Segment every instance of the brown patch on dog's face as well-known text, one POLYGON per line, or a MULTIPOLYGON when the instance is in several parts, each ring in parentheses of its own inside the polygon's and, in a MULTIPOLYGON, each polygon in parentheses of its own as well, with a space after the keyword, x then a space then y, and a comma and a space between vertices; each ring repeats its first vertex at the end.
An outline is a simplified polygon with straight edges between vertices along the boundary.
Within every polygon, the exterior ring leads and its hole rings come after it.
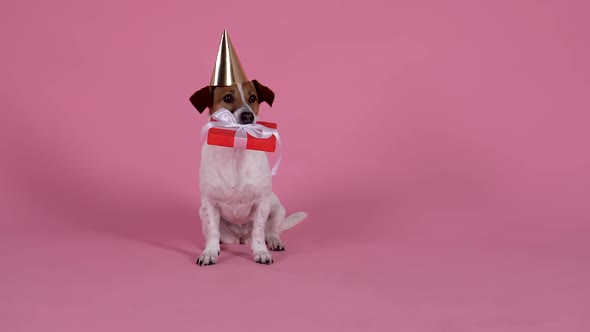
POLYGON ((224 108, 232 112, 232 113, 242 108, 250 108, 254 114, 258 115, 259 108, 258 95, 255 87, 252 82, 246 82, 241 84, 237 84, 227 87, 214 87, 212 104, 210 108, 210 114, 215 113, 218 109, 224 108))
POLYGON ((225 108, 232 112, 242 109, 249 109, 257 116, 260 102, 267 102, 271 107, 274 100, 274 93, 267 87, 254 80, 240 84, 235 84, 228 87, 204 87, 193 94, 190 98, 191 104, 201 113, 208 107, 211 114, 222 108, 225 108))

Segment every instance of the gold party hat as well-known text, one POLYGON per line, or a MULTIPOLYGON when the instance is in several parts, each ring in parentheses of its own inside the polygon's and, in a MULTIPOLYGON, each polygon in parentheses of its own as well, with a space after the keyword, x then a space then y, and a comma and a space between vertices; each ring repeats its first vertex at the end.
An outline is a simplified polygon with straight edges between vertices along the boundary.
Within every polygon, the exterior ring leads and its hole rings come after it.
POLYGON ((211 80, 210 86, 230 86, 237 83, 247 82, 248 80, 235 51, 226 30, 224 30, 221 40, 214 69, 211 80))

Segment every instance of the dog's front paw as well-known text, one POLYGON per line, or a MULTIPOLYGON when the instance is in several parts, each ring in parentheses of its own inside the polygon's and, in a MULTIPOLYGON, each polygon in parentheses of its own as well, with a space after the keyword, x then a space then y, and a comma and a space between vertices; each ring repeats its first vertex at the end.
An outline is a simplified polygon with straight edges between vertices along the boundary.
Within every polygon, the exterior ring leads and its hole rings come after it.
POLYGON ((200 266, 205 265, 212 265, 216 263, 217 262, 217 258, 219 254, 219 251, 211 250, 204 250, 203 252, 198 259, 197 258, 196 264, 200 266))
POLYGON ((267 243, 269 249, 273 251, 283 251, 285 250, 285 246, 281 239, 278 236, 274 235, 276 236, 271 236, 266 239, 266 243, 267 243))
POLYGON ((271 257, 270 253, 266 250, 264 251, 255 251, 254 254, 254 259, 256 263, 269 265, 273 263, 272 257, 271 257))

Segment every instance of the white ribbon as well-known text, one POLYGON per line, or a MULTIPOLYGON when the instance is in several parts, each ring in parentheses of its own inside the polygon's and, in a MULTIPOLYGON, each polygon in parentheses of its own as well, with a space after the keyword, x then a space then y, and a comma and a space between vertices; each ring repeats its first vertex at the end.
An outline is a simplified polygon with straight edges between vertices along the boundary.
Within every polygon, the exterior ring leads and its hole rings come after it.
POLYGON ((234 136, 234 148, 246 149, 247 139, 248 134, 259 139, 267 139, 274 135, 281 151, 280 152, 279 157, 272 169, 272 176, 276 175, 282 156, 282 149, 279 135, 276 129, 270 128, 260 124, 239 124, 231 112, 226 109, 220 109, 210 116, 217 121, 211 121, 204 126, 201 131, 201 137, 205 136, 210 128, 220 128, 224 129, 235 130, 236 132, 234 136))

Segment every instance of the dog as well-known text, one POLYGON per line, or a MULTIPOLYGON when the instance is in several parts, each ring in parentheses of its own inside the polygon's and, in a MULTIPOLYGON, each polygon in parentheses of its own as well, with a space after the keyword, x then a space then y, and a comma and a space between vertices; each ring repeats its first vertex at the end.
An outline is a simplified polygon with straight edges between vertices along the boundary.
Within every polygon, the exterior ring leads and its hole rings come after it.
MULTIPOLYGON (((197 265, 211 265, 216 263, 220 252, 220 244, 250 244, 255 262, 262 264, 272 264, 273 260, 269 250, 278 251, 285 250, 285 246, 280 237, 281 232, 293 227, 307 217, 306 213, 300 211, 287 217, 285 209, 276 195, 272 192, 272 175, 267 156, 263 151, 240 149, 209 145, 205 143, 202 148, 199 176, 202 200, 199 212, 202 223, 202 229, 206 247, 196 261, 197 265)), ((208 108, 210 115, 221 109, 229 109, 239 124, 255 124, 258 117, 260 103, 265 102, 272 107, 275 95, 273 91, 255 80, 225 86, 207 86, 194 93, 190 98, 191 103, 201 113, 208 108)))

